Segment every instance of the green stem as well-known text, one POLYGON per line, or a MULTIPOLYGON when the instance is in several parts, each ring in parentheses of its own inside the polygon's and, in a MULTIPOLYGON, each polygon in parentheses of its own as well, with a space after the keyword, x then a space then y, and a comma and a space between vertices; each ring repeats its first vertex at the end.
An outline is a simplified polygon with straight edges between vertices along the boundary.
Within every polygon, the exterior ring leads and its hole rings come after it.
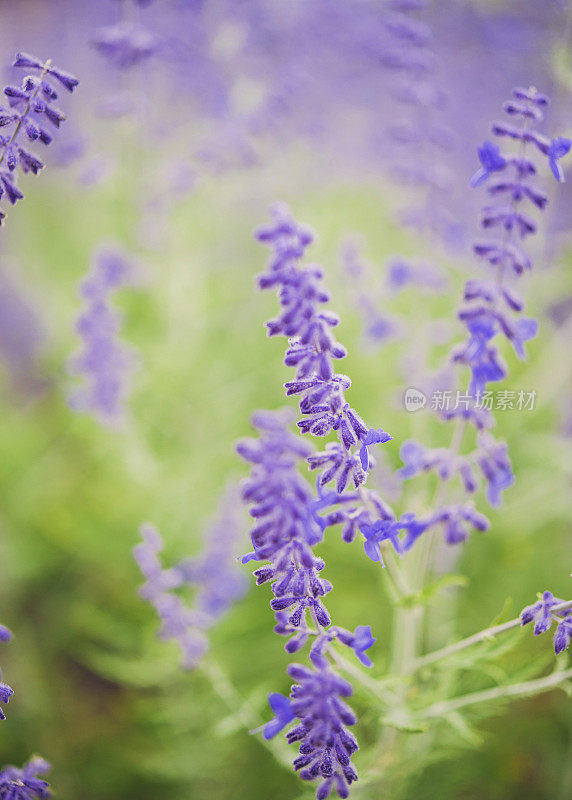
MULTIPOLYGON (((262 721, 258 715, 245 701, 216 661, 211 659, 202 661, 199 667, 209 680, 219 696, 249 732, 260 725, 262 721)), ((279 752, 277 747, 263 737, 257 736, 256 740, 274 756, 276 760, 291 771, 292 764, 286 753, 279 752)))
MULTIPOLYGON (((445 658, 468 647, 480 642, 493 639, 496 635, 518 627, 522 624, 519 617, 505 623, 487 628, 480 631, 455 643, 432 652, 416 659, 415 664, 415 670, 445 658)), ((553 613, 557 613, 572 608, 572 600, 558 604, 552 608, 553 613)))
POLYGON ((347 659, 332 646, 328 649, 328 652, 334 662, 344 671, 360 683, 380 700, 390 706, 394 700, 393 694, 385 689, 382 683, 366 674, 356 665, 347 659))
POLYGON ((422 713, 424 717, 440 717, 464 707, 490 701, 506 698, 532 695, 555 688, 565 681, 572 678, 572 668, 566 670, 554 672, 546 677, 521 683, 496 687, 492 689, 476 692, 432 705, 422 713))

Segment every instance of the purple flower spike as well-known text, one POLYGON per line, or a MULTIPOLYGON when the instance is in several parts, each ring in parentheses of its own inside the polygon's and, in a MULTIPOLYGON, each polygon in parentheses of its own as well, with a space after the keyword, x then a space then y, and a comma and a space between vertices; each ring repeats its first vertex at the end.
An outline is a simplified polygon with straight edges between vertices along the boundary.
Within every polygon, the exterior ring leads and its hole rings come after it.
POLYGON ((142 540, 133 550, 134 557, 145 579, 145 583, 140 587, 139 594, 154 607, 162 623, 159 638, 176 640, 182 652, 182 665, 186 670, 195 668, 208 649, 208 641, 205 631, 213 626, 246 591, 245 582, 236 563, 236 551, 240 546, 238 539, 242 537, 241 526, 236 514, 237 502, 237 488, 229 488, 223 497, 218 514, 205 532, 205 547, 200 555, 182 561, 174 567, 164 569, 160 556, 163 544, 159 531, 151 524, 143 524, 140 529, 142 540), (193 607, 174 592, 188 586, 195 588, 196 592, 193 607))
POLYGON ((271 739, 276 735, 287 725, 295 719, 295 715, 289 698, 279 693, 272 693, 268 695, 268 701, 271 708, 276 716, 263 727, 263 737, 267 740, 271 739))
POLYGON ((293 663, 288 670, 289 675, 298 682, 292 688, 290 696, 293 710, 300 723, 289 731, 286 738, 289 743, 300 742, 299 755, 294 762, 294 768, 304 780, 320 780, 316 795, 319 800, 326 800, 334 786, 340 798, 348 797, 348 787, 359 778, 351 762, 351 757, 358 747, 355 737, 346 729, 357 721, 353 712, 343 699, 352 695, 352 686, 327 667, 312 669, 293 663))
POLYGON ((555 598, 551 592, 547 590, 543 593, 541 600, 530 606, 525 607, 521 613, 520 617, 522 626, 534 621, 534 635, 537 636, 549 630, 552 624, 552 608, 557 605, 563 602, 561 599, 555 598))
POLYGON ((345 391, 352 385, 348 377, 334 371, 334 362, 346 357, 347 351, 335 338, 332 331, 339 323, 339 316, 322 306, 329 301, 329 296, 322 283, 324 270, 316 264, 299 264, 314 236, 309 230, 295 221, 286 206, 277 203, 271 210, 273 223, 255 231, 256 239, 272 248, 272 255, 265 272, 258 278, 260 289, 277 288, 281 309, 280 315, 267 323, 268 335, 283 335, 289 340, 284 363, 296 369, 296 379, 285 384, 288 395, 302 395, 299 405, 303 418, 297 423, 302 433, 322 437, 335 430, 339 444, 309 458, 310 469, 321 469, 320 485, 336 481, 336 491, 341 494, 352 482, 356 489, 365 482, 371 463, 367 449, 369 445, 388 442, 392 437, 381 429, 370 429, 345 399, 345 391))
POLYGON ((568 612, 561 622, 557 626, 553 641, 555 653, 557 655, 567 649, 572 638, 572 612, 568 612))
POLYGON ((96 253, 88 275, 81 284, 80 291, 86 302, 86 308, 78 319, 76 327, 82 341, 82 347, 69 361, 70 373, 84 375, 86 385, 72 392, 69 397, 69 405, 78 412, 92 413, 101 424, 114 427, 121 423, 126 414, 126 398, 129 388, 129 378, 135 367, 134 353, 117 338, 122 318, 109 304, 109 299, 117 289, 129 282, 133 272, 133 266, 122 253, 112 250, 102 250, 96 253))
MULTIPOLYGON (((77 79, 53 66, 25 53, 18 53, 14 63, 14 67, 22 67, 40 72, 39 77, 27 75, 20 86, 7 85, 4 89, 4 94, 7 99, 8 107, 0 106, 0 127, 7 132, 0 136, 0 199, 5 195, 7 201, 13 205, 24 197, 16 184, 17 167, 24 173, 38 174, 44 165, 41 159, 26 149, 27 143, 31 142, 49 145, 53 138, 53 128, 58 128, 65 119, 64 113, 52 104, 59 97, 46 77, 51 75, 62 83, 71 91, 78 83, 77 79)), ((6 215, 0 210, 0 224, 6 215)))
POLYGON ((503 170, 507 164, 507 160, 501 155, 499 146, 489 141, 485 141, 483 145, 478 148, 478 154, 481 164, 481 168, 471 177, 470 184, 471 187, 477 187, 482 183, 494 172, 503 170))

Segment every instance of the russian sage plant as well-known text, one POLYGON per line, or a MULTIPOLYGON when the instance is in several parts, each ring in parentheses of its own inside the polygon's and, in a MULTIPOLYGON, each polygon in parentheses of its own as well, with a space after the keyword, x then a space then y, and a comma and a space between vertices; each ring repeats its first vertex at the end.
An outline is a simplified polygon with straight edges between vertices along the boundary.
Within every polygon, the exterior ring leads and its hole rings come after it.
MULTIPOLYGON (((71 93, 78 84, 78 79, 57 67, 49 60, 45 63, 33 56, 20 52, 16 56, 13 66, 31 71, 38 74, 25 76, 20 87, 10 84, 3 89, 8 102, 8 107, 0 106, 0 126, 8 131, 0 136, 0 199, 4 197, 13 205, 24 196, 16 181, 17 172, 37 174, 44 166, 43 162, 27 149, 28 142, 37 142, 48 146, 53 138, 52 129, 60 127, 66 116, 54 103, 59 96, 50 79, 54 79, 71 93)), ((50 797, 49 784, 37 775, 46 773, 51 766, 43 759, 33 758, 21 769, 11 766, 0 769, 0 799, 5 800, 32 800, 50 797)), ((0 682, 0 702, 6 704, 14 692, 7 684, 0 682)), ((0 642, 7 642, 11 637, 11 632, 4 626, 0 624, 0 642)), ((0 226, 6 214, 0 209, 0 226)), ((5 719, 4 711, 0 709, 0 721, 5 719)))
MULTIPOLYGON (((546 157, 557 180, 564 179, 559 161, 571 147, 567 139, 550 140, 531 127, 531 121, 540 121, 547 98, 534 90, 515 89, 504 110, 522 124, 494 123, 493 133, 519 141, 518 154, 504 154, 489 141, 478 151, 482 166, 470 183, 478 186, 495 173, 507 173, 488 184, 488 193, 502 202, 485 207, 481 224, 486 231, 500 229, 501 236, 477 242, 474 251, 495 269, 494 280, 468 280, 459 319, 467 326, 468 340, 451 352, 453 363, 469 367, 470 379, 460 410, 444 411, 443 418, 457 423, 451 448, 429 449, 411 440, 401 446, 403 479, 433 470, 441 482, 433 511, 420 517, 408 512, 398 518, 380 496, 364 487, 372 462, 370 447, 392 438, 382 429, 369 428, 344 397, 351 379, 334 371, 334 363, 347 354, 332 333, 340 319, 322 306, 330 299, 322 284, 323 272, 319 266, 300 263, 313 237, 310 231, 293 220, 285 206, 274 206, 272 225, 257 230, 257 238, 272 248, 270 263, 258 281, 260 289, 276 288, 282 312, 267 324, 268 334, 288 337, 285 364, 296 369, 295 378, 285 384, 287 396, 300 395, 298 429, 319 438, 335 433, 335 440, 317 454, 286 430, 283 416, 261 411, 252 419, 260 439, 239 443, 238 453, 253 465, 251 476, 244 484, 243 497, 256 523, 250 534, 254 550, 242 559, 268 562, 254 572, 258 584, 271 582, 277 634, 288 637, 286 652, 297 653, 311 639, 309 666, 294 663, 287 672, 295 681, 289 699, 275 693, 268 698, 276 717, 263 728, 267 738, 293 723, 286 735, 288 743, 301 743, 293 766, 304 780, 318 780, 317 799, 327 798, 333 789, 344 798, 357 775, 350 759, 358 744, 345 727, 356 723, 355 715, 339 700, 352 694, 352 686, 337 673, 346 661, 336 647, 349 646, 364 665, 373 666, 365 652, 374 642, 370 626, 360 626, 352 633, 333 624, 322 600, 333 586, 320 575, 326 564, 312 552, 330 526, 341 524, 343 540, 352 541, 360 532, 368 558, 391 566, 390 574, 403 603, 395 634, 411 641, 394 645, 403 655, 392 663, 402 676, 414 680, 417 657, 424 666, 498 631, 493 629, 445 649, 437 658, 417 655, 419 601, 412 592, 424 593, 424 584, 411 588, 393 553, 403 556, 423 538, 425 552, 420 563, 430 565, 431 530, 441 529, 447 545, 465 541, 471 529, 485 532, 491 523, 467 498, 450 496, 449 484, 457 475, 466 496, 477 492, 480 472, 489 504, 496 506, 515 479, 505 444, 491 437, 492 415, 482 401, 489 383, 504 378, 507 370, 493 341, 499 334, 507 338, 520 358, 524 357, 524 343, 536 334, 537 322, 519 315, 525 305, 511 283, 531 264, 519 241, 536 230, 536 224, 519 206, 525 200, 543 211, 549 198, 531 180, 537 169, 525 146, 531 144, 546 157), (319 473, 314 493, 297 471, 301 459, 319 473), (477 448, 467 453, 461 451, 467 425, 475 431, 477 448)), ((545 593, 539 602, 523 611, 522 624, 535 620, 535 633, 545 632, 556 619, 555 651, 561 653, 570 640, 572 604, 545 593)), ((433 717, 449 708, 447 701, 425 708, 409 708, 402 689, 395 694, 393 715, 433 717)), ((521 690, 540 691, 570 677, 569 669, 521 690)), ((451 709, 463 706, 463 698, 448 701, 451 709)), ((506 631, 520 623, 518 619, 505 624, 506 631)))
POLYGON ((90 413, 104 425, 117 426, 124 420, 126 411, 126 398, 129 388, 129 377, 135 366, 134 353, 116 337, 122 321, 120 314, 110 306, 109 299, 113 293, 129 282, 133 272, 133 265, 120 251, 107 248, 95 253, 90 271, 80 286, 80 292, 87 306, 78 319, 76 327, 82 342, 82 348, 70 358, 68 366, 70 372, 84 377, 84 386, 73 390, 69 395, 69 406, 79 412, 90 413))
POLYGON ((140 589, 140 595, 154 607, 161 621, 160 639, 176 639, 182 653, 182 666, 186 669, 194 669, 208 650, 207 632, 246 592, 246 582, 234 558, 242 537, 242 527, 237 515, 239 499, 236 487, 230 487, 221 499, 218 514, 204 532, 204 549, 199 555, 184 559, 171 568, 163 568, 159 554, 163 547, 163 541, 157 529, 149 523, 143 524, 140 529, 142 540, 134 549, 134 556, 146 580, 140 589), (175 591, 191 587, 195 590, 194 604, 190 605, 175 591))
MULTIPOLYGON (((27 75, 19 86, 9 84, 3 90, 8 102, 8 107, 0 107, 0 126, 8 131, 0 137, 0 198, 5 197, 12 206, 24 196, 16 181, 17 170, 36 175, 45 166, 41 160, 27 149, 28 142, 38 142, 44 145, 49 145, 53 138, 52 128, 58 128, 65 119, 64 113, 53 104, 59 97, 49 78, 53 78, 71 93, 78 84, 78 79, 57 67, 49 60, 45 62, 25 53, 18 53, 12 66, 33 71, 39 75, 27 75)), ((0 225, 5 215, 0 209, 0 225)))

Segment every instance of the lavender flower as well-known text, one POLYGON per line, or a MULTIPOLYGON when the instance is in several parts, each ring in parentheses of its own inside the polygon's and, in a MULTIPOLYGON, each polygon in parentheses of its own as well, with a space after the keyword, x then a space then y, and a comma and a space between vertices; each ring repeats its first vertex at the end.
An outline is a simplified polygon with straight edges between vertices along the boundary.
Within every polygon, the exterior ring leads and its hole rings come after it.
POLYGON ((289 698, 279 693, 269 693, 268 698, 269 704, 275 715, 274 719, 265 724, 263 731, 264 738, 268 740, 272 738, 276 735, 295 719, 295 715, 289 698))
POLYGON ((287 733, 288 743, 300 742, 299 749, 300 754, 294 762, 294 767, 304 780, 321 780, 316 793, 317 800, 325 800, 334 788, 340 798, 348 798, 350 784, 357 780, 357 774, 351 762, 351 757, 358 747, 355 737, 348 731, 346 726, 352 726, 357 720, 353 712, 343 699, 352 695, 352 686, 332 670, 325 661, 314 659, 320 664, 311 669, 299 664, 291 664, 287 672, 297 683, 291 689, 292 710, 300 722, 287 733))
POLYGON ((336 481, 336 491, 342 494, 351 478, 356 488, 364 483, 371 464, 368 449, 371 445, 389 441, 392 437, 382 429, 370 429, 345 399, 344 393, 352 383, 346 375, 334 372, 333 362, 345 357, 347 351, 334 337, 332 330, 340 322, 337 315, 320 307, 330 299, 321 282, 324 272, 316 265, 299 266, 299 262, 313 238, 311 231, 295 222, 285 206, 277 205, 272 208, 273 223, 256 231, 258 240, 271 246, 273 253, 266 272, 259 276, 260 289, 277 288, 282 311, 279 316, 267 323, 268 335, 287 336, 289 344, 284 361, 287 366, 296 367, 296 378, 285 384, 288 395, 303 395, 298 406, 304 418, 297 423, 301 432, 323 437, 334 431, 338 434, 338 444, 309 459, 311 468, 321 470, 320 486, 336 481))
POLYGON ((49 783, 38 776, 47 773, 51 768, 49 763, 42 758, 34 757, 27 762, 21 769, 13 766, 7 766, 0 770, 0 800, 44 800, 52 796, 49 787, 49 783))
MULTIPOLYGON (((18 53, 12 66, 40 72, 39 77, 29 75, 24 78, 21 86, 9 85, 3 89, 8 101, 8 107, 0 106, 0 127, 7 128, 9 132, 0 136, 0 198, 5 195, 8 202, 13 205, 24 196, 16 183, 16 171, 18 166, 22 172, 37 174, 44 165, 42 161, 24 146, 25 141, 38 142, 44 145, 49 145, 53 137, 50 127, 58 128, 65 119, 64 113, 52 103, 58 99, 58 95, 47 76, 52 76, 71 93, 78 84, 78 80, 66 72, 54 66, 49 59, 46 63, 25 53, 18 53)), ((0 226, 6 214, 0 210, 0 226)))
POLYGON ((546 590, 539 601, 534 604, 523 609, 520 616, 522 626, 534 621, 534 635, 536 636, 549 630, 552 624, 553 617, 552 614, 552 608, 560 603, 565 602, 561 599, 555 598, 551 592, 546 590))
POLYGON ((195 605, 198 610, 207 614, 213 621, 223 616, 246 593, 247 581, 236 563, 236 555, 244 539, 243 525, 238 513, 240 506, 240 495, 236 486, 230 486, 221 499, 216 517, 205 529, 203 536, 203 550, 198 556, 182 560, 176 566, 176 570, 183 578, 185 584, 197 586, 195 605))
MULTIPOLYGON (((7 704, 10 698, 14 693, 11 687, 1 681, 2 674, 0 670, 0 703, 7 704)), ((8 642, 12 637, 11 631, 3 625, 0 625, 0 642, 8 642)), ((5 715, 0 707, 0 721, 5 720, 5 715)))
POLYGON ((336 628, 336 633, 340 641, 351 648, 354 652, 356 656, 363 665, 369 668, 373 666, 373 662, 365 652, 368 649, 375 643, 376 639, 372 634, 371 626, 358 625, 353 633, 340 628, 336 628))
POLYGON ((253 418, 253 423, 260 433, 260 440, 244 440, 237 445, 238 454, 253 465, 251 476, 242 486, 242 499, 251 505, 250 514, 257 522, 250 535, 255 550, 243 558, 243 562, 254 560, 271 562, 254 572, 258 585, 271 581, 274 598, 270 605, 275 612, 288 612, 277 617, 276 632, 291 637, 286 646, 288 653, 297 652, 306 642, 311 631, 312 614, 323 628, 330 625, 330 617, 321 599, 332 589, 331 583, 319 576, 325 565, 323 560, 313 554, 312 547, 323 538, 323 530, 318 517, 313 493, 297 471, 297 462, 310 453, 310 447, 287 431, 285 415, 259 411, 253 418))
POLYGON ((118 69, 125 70, 142 63, 155 53, 158 47, 158 38, 150 31, 140 24, 127 22, 123 22, 116 25, 102 28, 92 37, 92 43, 96 50, 118 69))
POLYGON ((163 568, 159 555, 163 545, 160 534, 154 526, 148 524, 142 525, 140 530, 143 541, 134 548, 134 556, 146 580, 140 590, 140 595, 152 604, 161 619, 162 624, 159 635, 163 639, 175 639, 183 652, 183 668, 192 669, 197 665, 208 649, 208 641, 205 631, 214 625, 246 591, 246 583, 236 564, 236 552, 242 533, 237 514, 236 489, 230 488, 224 497, 217 517, 204 533, 205 547, 199 556, 183 560, 170 569, 163 568), (183 587, 192 587, 196 589, 194 605, 190 605, 174 592, 183 587))
POLYGON ((558 624, 553 638, 554 651, 556 655, 564 651, 569 646, 572 635, 572 612, 569 608, 570 604, 555 596, 547 589, 533 605, 523 608, 520 617, 522 627, 534 621, 534 635, 537 636, 550 630, 554 621, 558 624))
POLYGON ((69 397, 69 404, 75 411, 91 413, 104 425, 117 425, 125 416, 125 401, 128 390, 128 378, 134 367, 134 358, 132 352, 116 338, 122 318, 108 303, 112 293, 127 283, 133 268, 131 263, 119 252, 112 250, 100 250, 95 255, 89 273, 80 286, 80 293, 88 305, 78 319, 76 327, 84 346, 68 361, 71 373, 84 375, 86 385, 72 392, 69 397))
MULTIPOLYGON (((479 470, 486 484, 486 497, 491 506, 499 506, 503 492, 515 482, 506 444, 495 440, 487 429, 492 426, 493 420, 483 401, 490 383, 500 381, 506 376, 507 368, 496 345, 499 335, 508 340, 519 358, 525 358, 525 343, 537 335, 537 320, 517 316, 523 311, 524 303, 511 284, 532 265, 520 242, 536 231, 536 222, 520 207, 524 202, 542 212, 546 207, 549 197, 531 180, 538 170, 527 149, 532 147, 548 158, 557 180, 563 176, 558 160, 570 150, 570 142, 562 137, 552 141, 532 127, 541 120, 549 99, 533 88, 527 90, 516 88, 513 92, 513 99, 505 103, 504 110, 510 117, 519 120, 521 125, 496 121, 491 129, 495 136, 519 142, 518 153, 506 153, 489 140, 478 151, 481 166, 471 179, 471 186, 486 185, 488 193, 495 202, 485 206, 480 225, 486 230, 499 231, 498 237, 476 241, 474 248, 476 255, 488 263, 495 272, 494 280, 471 279, 465 284, 463 305, 457 314, 469 333, 466 341, 452 350, 452 362, 467 366, 471 372, 464 405, 453 412, 446 411, 441 415, 446 419, 458 418, 462 424, 469 423, 476 429, 476 449, 460 456, 461 437, 452 450, 426 448, 414 442, 403 443, 401 454, 405 464, 400 473, 404 479, 433 469, 443 481, 459 474, 465 494, 475 493, 478 484, 475 468, 479 470)), ((452 542, 463 541, 466 521, 479 530, 487 528, 485 518, 471 516, 444 517, 446 541, 452 542)))
POLYGON ((572 638, 572 612, 568 612, 558 624, 554 636, 553 641, 555 652, 557 655, 567 649, 572 638))
POLYGON ((510 285, 510 276, 518 276, 531 267, 531 261, 519 243, 537 230, 536 222, 520 206, 524 203, 543 212, 549 197, 532 180, 538 168, 527 152, 530 145, 547 158, 557 180, 563 180, 563 172, 558 160, 570 150, 571 142, 561 137, 551 141, 532 126, 543 120, 543 110, 548 104, 548 98, 532 87, 526 90, 519 88, 513 89, 513 99, 505 103, 504 109, 509 116, 520 121, 520 126, 503 122, 493 123, 492 131, 498 137, 516 140, 521 148, 516 154, 502 153, 497 145, 487 142, 478 150, 482 167, 470 181, 474 187, 486 182, 488 194, 497 202, 484 206, 481 223, 484 230, 500 230, 501 237, 475 242, 474 252, 492 267, 496 274, 496 281, 470 281, 465 288, 465 299, 470 305, 464 306, 458 314, 471 335, 466 344, 453 353, 454 361, 468 365, 472 373, 470 393, 474 395, 485 391, 487 383, 502 380, 506 374, 506 367, 493 341, 499 333, 511 342, 519 358, 525 358, 524 343, 536 335, 537 321, 525 318, 515 320, 513 315, 521 312, 524 304, 510 285), (494 173, 495 181, 489 180, 494 173))
POLYGON ((182 652, 182 665, 186 670, 195 668, 208 649, 208 641, 204 631, 209 621, 206 613, 193 610, 179 597, 171 592, 184 584, 183 576, 176 568, 164 569, 158 556, 163 546, 162 538, 154 525, 144 524, 139 528, 143 541, 134 548, 134 557, 146 580, 140 590, 140 596, 152 604, 161 620, 159 636, 163 640, 175 639, 179 645, 182 652))

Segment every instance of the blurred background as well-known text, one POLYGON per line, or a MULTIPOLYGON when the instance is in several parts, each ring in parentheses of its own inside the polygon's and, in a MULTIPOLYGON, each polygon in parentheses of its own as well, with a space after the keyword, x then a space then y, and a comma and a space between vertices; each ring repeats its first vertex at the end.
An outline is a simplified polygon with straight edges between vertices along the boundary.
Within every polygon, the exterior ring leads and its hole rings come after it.
MULTIPOLYGON (((228 707, 228 678, 263 723, 267 691, 288 691, 287 656, 275 634, 265 586, 249 590, 210 633, 210 658, 225 671, 222 682, 208 669, 181 671, 177 645, 158 641, 156 613, 136 594, 141 578, 131 554, 141 522, 151 520, 163 532, 168 563, 197 554, 226 487, 247 474, 232 445, 249 432, 252 411, 284 406, 282 342, 266 338, 262 322, 274 315, 275 297, 257 294, 254 279, 268 257, 251 235, 279 199, 320 235, 309 256, 326 267, 333 308, 343 317, 339 337, 350 350, 344 369, 352 378, 351 400, 369 422, 393 433, 373 480, 401 512, 417 502, 423 481, 402 490, 395 478, 401 441, 414 435, 443 446, 448 433, 430 414, 407 414, 401 400, 405 386, 421 386, 461 334, 455 316, 463 280, 476 269, 470 250, 483 194, 468 188, 477 152, 513 85, 535 85, 554 99, 544 129, 552 135, 572 133, 571 11, 568 2, 527 0, 411 3, 414 32, 404 38, 396 21, 400 4, 375 0, 99 0, 0 0, 0 40, 5 83, 16 79, 10 65, 18 49, 49 58, 81 79, 76 94, 61 99, 68 118, 46 156, 46 173, 22 179, 25 199, 11 210, 0 232, 0 618, 16 635, 0 654, 3 678, 16 689, 0 731, 0 763, 21 763, 34 751, 51 761, 57 797, 102 800, 308 799, 313 793, 245 731, 240 714, 228 707), (124 417, 116 427, 70 409, 65 399, 76 382, 66 365, 79 343, 74 325, 83 305, 77 289, 100 245, 120 247, 135 263, 132 281, 116 297, 124 318, 120 337, 138 354, 124 417), (413 260, 429 279, 395 288, 391 270, 397 256, 413 260)), ((489 624, 503 609, 509 619, 546 587, 568 599, 572 411, 569 386, 571 313, 570 183, 550 186, 551 208, 534 247, 535 272, 525 280, 528 309, 542 324, 523 365, 507 354, 511 370, 505 389, 537 391, 535 410, 498 412, 497 434, 508 441, 517 479, 486 534, 475 536, 457 554, 453 569, 467 577, 458 594, 457 634, 466 635, 489 624)), ((468 743, 451 734, 422 762, 412 763, 408 740, 421 734, 399 733, 400 773, 388 775, 390 799, 565 800, 572 796, 572 721, 563 693, 555 692, 508 705, 499 716, 476 718, 482 739, 468 743)), ((321 547, 334 586, 329 610, 340 625, 371 624, 377 637, 373 659, 383 669, 392 620, 377 570, 357 544, 350 549, 333 535, 321 547)), ((523 635, 508 660, 552 659, 546 643, 523 635)), ((376 733, 377 720, 358 690, 359 736, 366 745, 376 733)), ((352 797, 378 798, 376 788, 358 783, 352 797)), ((236 556, 249 550, 245 514, 236 556)))

